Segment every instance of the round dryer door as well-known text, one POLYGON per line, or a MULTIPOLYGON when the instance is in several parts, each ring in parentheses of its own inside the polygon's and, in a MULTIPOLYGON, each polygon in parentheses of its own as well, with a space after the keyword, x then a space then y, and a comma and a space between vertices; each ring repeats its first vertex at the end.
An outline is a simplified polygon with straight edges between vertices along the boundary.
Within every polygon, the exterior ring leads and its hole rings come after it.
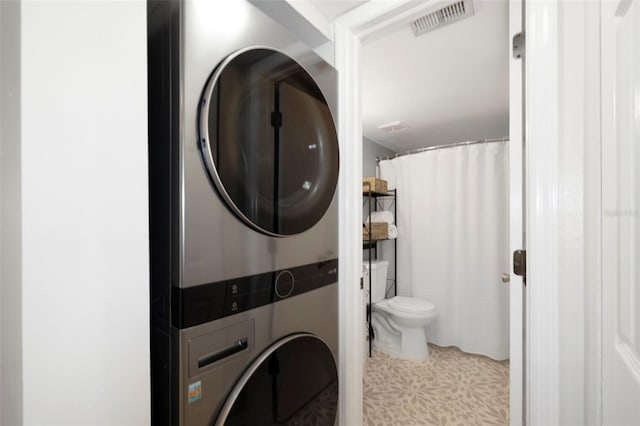
POLYGON ((334 425, 337 413, 338 391, 337 368, 331 351, 323 341, 313 335, 305 333, 299 333, 287 337, 277 342, 258 357, 240 378, 221 409, 218 417, 214 423, 216 426, 249 425, 334 425))
POLYGON ((237 52, 226 58, 212 74, 205 89, 200 108, 199 122, 200 148, 207 171, 215 186, 230 208, 239 218, 258 231, 275 236, 288 236, 306 231, 320 220, 332 202, 338 178, 339 158, 336 130, 330 109, 319 87, 303 67, 291 58, 279 52, 265 48, 252 48, 237 52))

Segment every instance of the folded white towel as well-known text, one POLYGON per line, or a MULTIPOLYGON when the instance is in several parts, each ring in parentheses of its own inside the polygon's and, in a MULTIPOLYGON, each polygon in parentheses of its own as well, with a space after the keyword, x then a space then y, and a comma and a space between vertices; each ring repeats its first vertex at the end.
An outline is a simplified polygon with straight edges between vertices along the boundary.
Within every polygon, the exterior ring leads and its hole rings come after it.
POLYGON ((368 218, 367 222, 378 223, 384 223, 393 224, 394 222, 394 217, 392 212, 390 211, 378 211, 376 212, 372 212, 370 216, 370 218, 368 218))
POLYGON ((396 226, 392 224, 389 224, 388 227, 388 237, 389 239, 393 239, 397 238, 398 234, 398 231, 396 226))

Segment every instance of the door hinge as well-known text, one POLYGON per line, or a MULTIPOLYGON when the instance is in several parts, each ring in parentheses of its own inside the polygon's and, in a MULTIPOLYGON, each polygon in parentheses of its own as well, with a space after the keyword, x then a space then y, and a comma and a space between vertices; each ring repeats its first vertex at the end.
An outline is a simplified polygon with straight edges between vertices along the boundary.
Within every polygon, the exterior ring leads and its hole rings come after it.
POLYGON ((512 45, 512 53, 514 59, 519 59, 525 56, 525 35, 523 31, 513 36, 512 45))
POLYGON ((364 279, 362 276, 360 279, 360 289, 364 289, 364 279))
POLYGON ((513 254, 513 268, 514 274, 522 277, 526 286, 526 250, 516 250, 513 254))

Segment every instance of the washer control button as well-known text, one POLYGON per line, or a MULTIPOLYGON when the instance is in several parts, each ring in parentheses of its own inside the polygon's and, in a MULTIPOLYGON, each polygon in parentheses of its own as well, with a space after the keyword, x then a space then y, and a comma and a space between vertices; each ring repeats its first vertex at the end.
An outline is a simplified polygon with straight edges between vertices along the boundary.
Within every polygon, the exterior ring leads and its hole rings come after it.
POLYGON ((294 277, 292 273, 288 270, 284 270, 279 273, 276 277, 275 284, 275 291, 277 296, 281 298, 285 298, 289 296, 292 292, 294 287, 294 277))

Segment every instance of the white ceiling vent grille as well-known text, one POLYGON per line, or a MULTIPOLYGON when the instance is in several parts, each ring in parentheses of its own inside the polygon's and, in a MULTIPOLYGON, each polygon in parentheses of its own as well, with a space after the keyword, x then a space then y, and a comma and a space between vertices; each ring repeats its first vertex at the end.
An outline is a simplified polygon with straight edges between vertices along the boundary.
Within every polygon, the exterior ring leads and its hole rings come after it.
POLYGON ((474 9, 472 0, 461 0, 450 4, 440 9, 419 18, 411 22, 410 24, 415 36, 421 35, 470 16, 474 15, 474 9))
POLYGON ((378 126, 378 129, 382 130, 388 133, 393 133, 404 130, 408 129, 409 127, 406 123, 399 121, 395 121, 393 122, 381 125, 378 126))

